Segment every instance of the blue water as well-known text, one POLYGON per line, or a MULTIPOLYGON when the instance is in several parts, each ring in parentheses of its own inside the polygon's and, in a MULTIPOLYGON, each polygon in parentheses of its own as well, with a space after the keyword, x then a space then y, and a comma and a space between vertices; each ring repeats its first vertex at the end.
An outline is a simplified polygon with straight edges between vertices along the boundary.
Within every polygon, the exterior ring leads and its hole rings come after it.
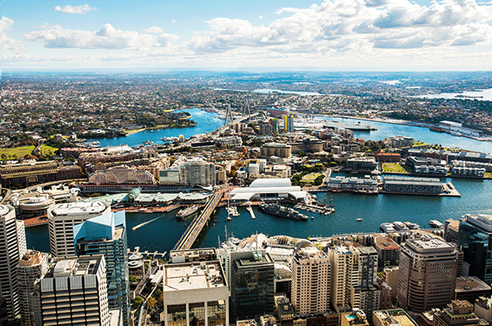
POLYGON ((412 137, 416 140, 430 144, 439 144, 446 147, 458 148, 482 152, 492 153, 492 142, 484 142, 464 137, 459 137, 444 133, 435 132, 423 127, 386 123, 382 122, 368 121, 349 118, 341 118, 323 117, 319 119, 334 121, 338 121, 348 123, 359 123, 364 124, 369 123, 370 125, 378 128, 379 129, 368 132, 364 131, 354 131, 354 137, 377 141, 382 140, 387 137, 398 136, 398 135, 412 137))
POLYGON ((182 134, 186 139, 197 134, 202 134, 210 132, 223 126, 224 120, 217 118, 215 114, 211 113, 195 108, 185 110, 191 114, 191 119, 197 123, 197 127, 179 128, 172 128, 152 130, 147 130, 129 135, 130 136, 122 137, 97 139, 100 143, 102 147, 112 146, 116 146, 124 144, 131 146, 135 146, 143 143, 148 140, 158 144, 163 144, 166 142, 159 140, 163 137, 177 137, 182 134))
MULTIPOLYGON (((458 219, 467 213, 476 214, 480 213, 492 214, 492 203, 489 198, 492 193, 492 180, 454 179, 442 179, 447 182, 451 181, 461 194, 462 198, 389 195, 361 195, 349 193, 328 193, 333 199, 333 203, 336 207, 336 213, 327 216, 311 213, 315 218, 308 221, 293 221, 266 215, 255 209, 256 219, 252 219, 244 208, 239 208, 240 215, 229 222, 225 221, 225 209, 219 209, 209 225, 203 232, 196 245, 204 247, 217 246, 218 236, 223 241, 226 225, 229 235, 233 232, 236 237, 246 237, 256 232, 262 232, 271 236, 282 234, 298 237, 304 237, 320 235, 325 236, 343 233, 378 231, 379 225, 384 222, 407 221, 418 223, 423 227, 428 227, 429 220, 434 219, 441 221, 451 218, 458 219), (362 223, 354 220, 359 217, 363 218, 362 223)), ((140 246, 143 250, 156 251, 170 251, 187 227, 187 222, 180 221, 175 218, 175 212, 171 212, 158 219, 132 232, 131 227, 159 216, 155 214, 127 214, 128 242, 130 247, 140 246)), ((417 140, 480 151, 492 152, 492 144, 430 131, 426 128, 385 123, 371 122, 379 130, 370 132, 355 132, 356 137, 374 140, 380 140, 388 136, 403 135, 413 137, 417 140)), ((101 140, 102 146, 117 145, 124 143, 134 146, 148 140, 158 143, 160 138, 166 136, 177 136, 182 133, 185 137, 212 131, 224 123, 213 114, 196 109, 191 109, 192 119, 198 123, 198 127, 147 131, 122 138, 101 140)), ((28 247, 43 251, 49 251, 48 229, 46 225, 34 228, 26 229, 28 247)), ((319 193, 318 198, 322 201, 326 193, 319 193)), ((357 122, 357 119, 342 119, 346 122, 357 122)))
MULTIPOLYGON (((217 246, 219 236, 222 241, 225 236, 225 225, 229 235, 233 232, 236 237, 246 237, 257 232, 261 232, 271 236, 283 234, 297 237, 320 236, 327 236, 335 234, 359 232, 378 232, 379 225, 384 222, 403 221, 415 222, 425 228, 429 227, 428 222, 433 219, 444 221, 450 218, 459 219, 465 214, 492 214, 492 204, 489 197, 492 192, 492 180, 454 179, 443 179, 441 181, 452 182, 463 197, 406 196, 402 195, 365 195, 349 193, 317 193, 318 199, 323 202, 325 196, 332 197, 337 212, 327 216, 315 213, 303 212, 315 218, 307 221, 294 221, 271 216, 263 213, 255 208, 256 220, 252 220, 246 209, 241 207, 238 210, 241 215, 233 218, 230 222, 225 221, 226 213, 223 208, 218 210, 196 244, 197 246, 206 247, 217 246), (362 222, 354 221, 359 217, 363 218, 362 222)), ((176 219, 175 212, 165 214, 162 218, 141 227, 134 231, 130 228, 143 222, 148 221, 160 215, 156 214, 127 214, 128 242, 130 247, 140 246, 142 250, 158 251, 169 251, 179 239, 189 223, 176 219)), ((47 226, 26 229, 28 247, 44 251, 49 251, 48 230, 47 226)))

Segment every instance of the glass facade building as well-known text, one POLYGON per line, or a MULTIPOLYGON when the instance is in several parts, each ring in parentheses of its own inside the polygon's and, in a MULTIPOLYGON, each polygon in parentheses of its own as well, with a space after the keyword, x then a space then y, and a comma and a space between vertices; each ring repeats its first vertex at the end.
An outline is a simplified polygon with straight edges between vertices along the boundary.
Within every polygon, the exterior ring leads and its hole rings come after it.
POLYGON ((107 286, 109 309, 120 309, 123 318, 123 322, 125 326, 129 324, 130 311, 129 300, 129 278, 126 227, 126 217, 124 211, 108 213, 88 220, 74 227, 74 234, 75 250, 78 255, 88 255, 103 254, 106 261, 106 266, 107 286))
POLYGON ((469 274, 478 277, 488 284, 492 283, 492 215, 470 215, 466 214, 460 221, 458 243, 464 254, 464 260, 470 265, 469 274))
POLYGON ((272 313, 274 309, 274 263, 268 253, 255 252, 251 252, 251 255, 247 258, 238 259, 233 262, 233 266, 231 278, 231 293, 234 309, 234 316, 237 320, 254 318, 255 315, 262 314, 272 313))

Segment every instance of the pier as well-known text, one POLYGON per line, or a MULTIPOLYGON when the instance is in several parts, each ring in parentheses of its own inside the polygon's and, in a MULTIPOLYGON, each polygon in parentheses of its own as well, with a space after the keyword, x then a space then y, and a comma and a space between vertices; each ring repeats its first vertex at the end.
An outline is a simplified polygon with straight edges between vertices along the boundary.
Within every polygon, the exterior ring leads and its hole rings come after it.
POLYGON ((195 217, 184 233, 174 247, 173 250, 183 250, 190 249, 198 237, 205 225, 207 225, 211 215, 214 211, 221 198, 222 198, 223 192, 217 192, 206 205, 201 214, 195 217))

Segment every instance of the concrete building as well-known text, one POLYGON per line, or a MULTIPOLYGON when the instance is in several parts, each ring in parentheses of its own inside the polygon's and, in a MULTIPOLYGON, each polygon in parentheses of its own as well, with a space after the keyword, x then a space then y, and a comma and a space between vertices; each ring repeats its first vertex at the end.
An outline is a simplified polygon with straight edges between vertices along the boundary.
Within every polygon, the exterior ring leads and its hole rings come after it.
POLYGON ((56 258, 42 279, 37 282, 36 289, 40 299, 41 315, 42 326, 61 325, 94 325, 110 326, 110 319, 107 292, 105 260, 103 255, 87 256, 56 258))
POLYGON ((479 298, 475 300, 474 307, 474 311, 477 316, 482 319, 483 319, 488 322, 492 322, 492 297, 479 297, 479 298))
POLYGON ((108 213, 112 210, 108 203, 97 202, 78 202, 62 204, 57 204, 51 207, 48 211, 49 234, 50 242, 50 250, 53 256, 57 257, 64 256, 75 255, 73 228, 75 225, 80 224, 90 218, 108 213))
POLYGON ((263 253, 260 251, 250 251, 247 257, 243 257, 232 262, 231 285, 231 297, 233 305, 233 315, 235 319, 244 319, 253 318, 257 315, 262 314, 269 314, 273 313, 274 307, 274 262, 268 253, 263 253))
POLYGON ((459 237, 458 244, 460 248, 464 253, 464 259, 469 265, 469 275, 477 276, 482 280, 488 284, 492 284, 492 269, 489 267, 492 266, 492 249, 489 244, 492 242, 492 215, 483 215, 485 214, 473 215, 467 214, 460 220, 459 229, 459 237))
POLYGON ((261 124, 260 125, 260 135, 267 136, 272 134, 273 132, 273 128, 271 124, 267 123, 263 123, 261 124))
POLYGON ((307 193, 298 186, 291 186, 291 180, 288 178, 270 178, 268 179, 257 179, 251 183, 249 187, 243 188, 236 188, 231 191, 232 199, 233 202, 244 202, 252 200, 260 200, 265 201, 272 200, 279 201, 277 200, 291 199, 295 201, 303 201, 307 199, 307 193))
POLYGON ((483 325, 488 325, 488 323, 478 317, 473 311, 473 305, 467 301, 453 300, 449 308, 438 311, 434 314, 433 325, 436 326, 446 326, 483 325))
POLYGON ((406 160, 406 165, 409 169, 415 173, 421 174, 425 174, 444 175, 447 173, 446 162, 447 161, 434 158, 426 157, 421 157, 409 156, 406 160))
POLYGON ((491 286, 487 284, 475 276, 456 277, 455 300, 466 300, 470 302, 473 302, 480 297, 490 297, 492 294, 492 290, 491 286))
POLYGON ((348 159, 346 162, 346 169, 350 170, 352 172, 370 172, 376 169, 377 164, 375 158, 373 157, 358 157, 360 158, 356 158, 348 159))
POLYGON ((155 184, 156 182, 153 174, 148 171, 144 170, 139 170, 124 165, 122 166, 111 167, 106 170, 102 171, 97 171, 89 177, 89 183, 98 185, 121 184, 133 184, 137 185, 144 184, 155 184))
POLYGON ((325 180, 328 190, 337 190, 348 191, 359 192, 378 193, 378 183, 377 179, 367 176, 363 178, 339 176, 329 177, 325 180))
POLYGON ((19 260, 27 250, 26 245, 24 222, 16 220, 15 211, 13 207, 9 205, 0 205, 0 298, 6 301, 7 317, 9 321, 15 319, 20 313, 20 307, 18 285, 18 269, 17 267, 19 260))
POLYGON ((352 287, 356 287, 358 285, 358 281, 360 277, 359 262, 359 252, 343 245, 328 249, 328 255, 331 266, 331 280, 330 284, 331 300, 332 304, 338 312, 350 307, 352 294, 352 287))
POLYGON ((453 300, 455 287, 458 256, 458 251, 455 246, 439 238, 432 238, 419 238, 409 239, 401 246, 399 272, 399 281, 397 293, 397 301, 400 307, 416 312, 420 312, 428 310, 432 308, 443 308, 453 300))
POLYGON ((125 211, 110 212, 87 220, 81 224, 76 225, 73 229, 75 250, 77 255, 104 255, 106 262, 106 272, 107 284, 108 304, 110 310, 120 310, 123 321, 123 325, 129 325, 130 319, 130 297, 127 243, 127 235, 125 211))
POLYGON ((358 246, 352 249, 359 252, 358 258, 359 258, 358 266, 359 272, 358 270, 359 277, 355 286, 353 285, 351 289, 351 307, 360 309, 366 313, 366 315, 371 316, 373 311, 380 309, 380 291, 377 287, 377 281, 378 259, 377 251, 371 247, 358 246))
POLYGON ((17 267, 18 277, 19 295, 21 319, 22 325, 27 326, 41 325, 40 314, 39 298, 33 295, 35 288, 35 281, 45 275, 48 269, 51 258, 49 254, 44 253, 32 250, 28 250, 21 258, 17 267))
POLYGON ((383 176, 383 187, 384 191, 392 193, 399 193, 422 194, 442 194, 444 190, 444 183, 441 183, 439 178, 423 178, 409 177, 387 176, 383 176))
POLYGON ((276 156, 282 158, 288 158, 290 157, 292 153, 292 149, 290 145, 286 144, 276 143, 268 143, 261 146, 260 151, 260 155, 263 157, 267 157, 276 156))
POLYGON ((205 326, 220 325, 229 325, 229 290, 224 273, 218 260, 197 263, 195 262, 189 263, 176 263, 164 265, 163 284, 163 295, 164 311, 161 315, 161 321, 166 326, 180 326, 201 325, 205 326))
POLYGON ((58 163, 54 161, 44 161, 46 162, 24 163, 5 165, 0 166, 0 180, 3 187, 9 187, 16 186, 24 188, 29 185, 40 183, 50 182, 60 180, 64 180, 79 179, 81 171, 79 167, 74 165, 68 166, 58 165, 58 163))
POLYGON ((395 148, 399 148, 408 147, 412 146, 415 142, 414 138, 410 137, 400 136, 393 136, 395 137, 390 137, 384 138, 384 144, 388 147, 395 148))
POLYGON ((159 183, 162 185, 185 185, 192 186, 213 187, 216 183, 216 171, 215 164, 202 161, 190 161, 179 164, 179 166, 175 166, 160 172, 160 176, 159 183))
POLYGON ((389 309, 387 310, 374 311, 372 315, 373 325, 376 326, 418 326, 419 324, 414 321, 403 309, 389 309))
POLYGON ((361 310, 359 309, 353 309, 351 312, 347 313, 341 313, 340 316, 340 326, 369 326, 369 322, 368 322, 366 314, 361 310))
POLYGON ((378 254, 379 266, 385 266, 396 265, 396 261, 400 259, 399 258, 400 246, 396 242, 389 238, 385 236, 376 236, 375 238, 374 247, 378 254))
POLYGON ((322 313, 328 311, 330 307, 330 279, 331 273, 329 260, 327 255, 314 246, 302 247, 296 251, 292 260, 292 304, 297 314, 322 313))
POLYGON ((294 116, 292 115, 286 115, 284 118, 284 131, 287 132, 293 132, 294 130, 294 116))
POLYGON ((444 238, 447 242, 456 243, 458 242, 459 232, 459 227, 460 221, 451 219, 449 219, 445 221, 444 228, 444 238))

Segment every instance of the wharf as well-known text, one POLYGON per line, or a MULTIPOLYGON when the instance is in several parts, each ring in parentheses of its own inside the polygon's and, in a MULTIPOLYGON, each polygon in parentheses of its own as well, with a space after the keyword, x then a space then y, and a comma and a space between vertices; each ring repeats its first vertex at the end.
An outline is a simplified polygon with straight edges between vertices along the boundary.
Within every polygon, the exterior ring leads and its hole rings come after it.
POLYGON ((183 205, 176 204, 172 204, 164 207, 160 206, 154 206, 142 208, 143 207, 127 207, 112 209, 114 211, 120 211, 124 210, 127 213, 167 213, 177 209, 183 205))

